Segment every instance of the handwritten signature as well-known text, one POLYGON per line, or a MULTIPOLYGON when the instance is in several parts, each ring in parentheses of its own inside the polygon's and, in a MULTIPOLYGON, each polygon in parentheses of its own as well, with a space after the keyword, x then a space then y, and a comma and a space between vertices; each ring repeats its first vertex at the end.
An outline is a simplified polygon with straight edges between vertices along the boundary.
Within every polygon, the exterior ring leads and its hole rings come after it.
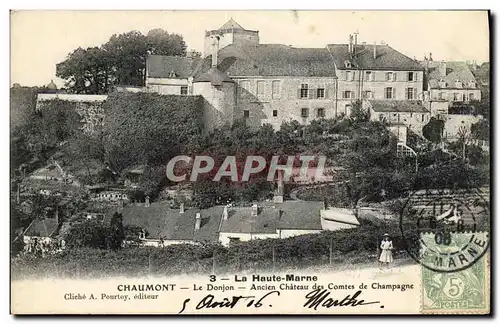
MULTIPOLYGON (((263 306, 263 302, 265 298, 273 294, 281 295, 279 291, 271 291, 257 300, 255 296, 233 296, 229 298, 223 298, 222 301, 218 301, 214 300, 215 296, 210 294, 201 299, 196 306, 195 309, 198 310, 205 308, 233 308, 241 301, 247 301, 246 307, 252 307, 259 308, 263 306)), ((187 305, 190 301, 190 297, 184 300, 182 308, 179 314, 183 312, 186 308, 187 305)), ((267 305, 271 307, 273 305, 267 305)))
POLYGON ((349 306, 354 307, 380 303, 380 301, 374 301, 368 302, 362 299, 358 300, 357 298, 363 293, 359 290, 351 296, 352 295, 348 295, 341 299, 339 298, 337 299, 329 297, 330 293, 327 289, 317 289, 310 292, 305 296, 307 300, 303 307, 314 308, 312 309, 317 310, 317 307, 326 307, 324 308, 349 306))

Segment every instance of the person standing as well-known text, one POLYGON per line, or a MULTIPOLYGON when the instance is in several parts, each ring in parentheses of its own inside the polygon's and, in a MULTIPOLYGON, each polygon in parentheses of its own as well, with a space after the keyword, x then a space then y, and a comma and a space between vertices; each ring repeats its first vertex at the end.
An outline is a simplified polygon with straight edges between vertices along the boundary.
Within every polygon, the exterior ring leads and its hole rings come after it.
POLYGON ((392 254, 393 246, 392 242, 389 237, 389 234, 386 233, 381 243, 380 247, 382 251, 380 255, 379 262, 381 268, 384 264, 388 268, 391 262, 392 263, 393 262, 393 258, 392 254))

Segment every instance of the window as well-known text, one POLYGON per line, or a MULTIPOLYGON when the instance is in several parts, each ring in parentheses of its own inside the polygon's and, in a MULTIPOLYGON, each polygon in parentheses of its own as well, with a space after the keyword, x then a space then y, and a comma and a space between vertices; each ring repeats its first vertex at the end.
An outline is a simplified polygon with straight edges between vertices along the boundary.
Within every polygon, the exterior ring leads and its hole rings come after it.
POLYGON ((318 88, 316 92, 316 97, 319 98, 325 98, 325 89, 323 88, 318 88))
POLYGON ((348 91, 343 91, 342 95, 343 99, 351 99, 352 97, 352 91, 350 91, 346 90, 348 91))
POLYGON ((352 71, 346 71, 346 81, 353 81, 354 79, 354 72, 352 71))
POLYGON ((461 88, 462 86, 462 82, 460 80, 456 80, 455 83, 456 88, 461 88))
POLYGON ((407 78, 409 82, 411 82, 415 81, 415 76, 414 72, 408 72, 408 78, 407 78))
POLYGON ((474 99, 474 94, 473 93, 469 93, 469 101, 475 100, 474 99))
POLYGON ((460 93, 454 93, 453 96, 453 101, 461 101, 461 98, 460 93))
POLYGON ((445 93, 443 92, 439 92, 438 99, 440 100, 444 100, 445 98, 445 93))
POLYGON ((317 111, 317 116, 318 118, 322 118, 325 117, 325 112, 324 108, 318 108, 317 111))
POLYGON ((424 122, 425 116, 425 114, 422 114, 421 118, 421 122, 424 122))
POLYGON ((385 89, 385 99, 393 99, 394 97, 394 89, 392 87, 388 87, 386 88, 385 89))
POLYGON ((240 96, 243 97, 251 93, 250 88, 250 81, 246 80, 242 81, 239 82, 241 90, 240 92, 240 96))
POLYGON ((280 81, 274 80, 276 81, 272 81, 272 98, 275 99, 279 99, 280 97, 280 81))
POLYGON ((307 108, 302 108, 301 111, 301 117, 308 117, 309 115, 309 109, 307 108))
POLYGON ((307 99, 308 97, 308 84, 301 84, 300 93, 300 99, 307 99))
POLYGON ((257 96, 260 97, 264 97, 265 93, 265 81, 257 81, 257 96))
POLYGON ((229 242, 230 246, 232 244, 238 243, 240 242, 240 238, 234 237, 229 237, 229 242))
POLYGON ((406 91, 406 99, 409 100, 414 100, 415 98, 415 92, 414 88, 407 88, 406 91))
POLYGON ((249 118, 249 110, 245 110, 243 111, 244 113, 244 118, 249 118))
POLYGON ((187 95, 188 93, 188 87, 186 86, 181 86, 180 89, 180 94, 183 95, 187 95))
POLYGON ((392 72, 387 72, 386 75, 386 81, 396 81, 396 73, 392 72))
POLYGON ((365 99, 369 99, 373 97, 372 91, 363 91, 363 98, 365 99))
POLYGON ((278 115, 278 111, 277 110, 273 110, 273 117, 277 117, 278 115))
POLYGON ((373 81, 374 73, 373 73, 370 71, 366 71, 365 74, 365 80, 368 81, 373 81))

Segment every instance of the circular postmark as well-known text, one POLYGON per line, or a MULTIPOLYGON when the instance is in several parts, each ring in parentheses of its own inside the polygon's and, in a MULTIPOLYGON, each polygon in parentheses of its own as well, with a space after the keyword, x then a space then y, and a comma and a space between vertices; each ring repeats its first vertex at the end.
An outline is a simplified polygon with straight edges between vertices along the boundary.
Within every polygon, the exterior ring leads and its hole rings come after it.
POLYGON ((400 228, 405 248, 412 258, 428 269, 439 272, 456 272, 470 267, 486 253, 490 245, 489 230, 490 218, 488 194, 478 189, 457 189, 419 190, 411 193, 403 206, 400 217, 400 228))

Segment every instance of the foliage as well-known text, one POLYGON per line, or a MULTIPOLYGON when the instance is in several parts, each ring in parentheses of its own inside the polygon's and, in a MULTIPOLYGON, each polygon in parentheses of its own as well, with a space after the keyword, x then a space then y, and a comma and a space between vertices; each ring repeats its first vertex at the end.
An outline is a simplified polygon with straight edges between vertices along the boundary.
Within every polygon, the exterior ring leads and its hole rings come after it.
POLYGON ((198 97, 184 96, 166 96, 150 93, 115 93, 110 95, 104 104, 104 108, 107 112, 107 117, 103 132, 103 141, 105 148, 106 159, 113 170, 120 172, 126 168, 140 164, 160 165, 165 163, 180 152, 184 145, 188 145, 195 138, 201 134, 202 127, 201 120, 192 116, 200 116, 201 102, 198 97))
POLYGON ((436 117, 431 117, 429 121, 426 125, 424 125, 422 130, 423 134, 424 137, 428 140, 434 143, 441 143, 444 127, 444 121, 439 119, 434 118, 436 117))
POLYGON ((132 31, 125 33, 112 35, 108 42, 99 47, 78 48, 68 55, 65 61, 57 64, 57 76, 67 80, 66 86, 72 92, 76 93, 99 94, 107 93, 113 85, 126 85, 141 86, 145 84, 146 70, 146 58, 148 54, 157 55, 185 56, 186 52, 186 46, 182 36, 175 34, 170 34, 166 31, 161 29, 154 29, 144 35, 138 31, 132 31))
POLYGON ((110 223, 108 230, 106 242, 108 249, 115 250, 122 248, 122 242, 125 238, 125 232, 123 224, 123 216, 119 213, 115 212, 112 217, 110 223))
POLYGON ((100 221, 93 219, 89 220, 80 218, 71 224, 69 228, 65 229, 63 238, 65 241, 68 249, 77 249, 86 248, 103 249, 116 250, 121 248, 121 244, 125 236, 125 232, 122 221, 123 221, 122 215, 118 213, 114 213, 109 223, 110 224, 104 224, 100 221))
POLYGON ((482 119, 476 123, 471 125, 471 134, 473 138, 480 140, 489 141, 490 137, 490 124, 488 119, 482 119))
POLYGON ((332 248, 332 261, 334 265, 372 262, 376 265, 378 248, 383 233, 388 232, 391 236, 395 249, 395 256, 400 258, 403 247, 399 229, 394 221, 383 222, 375 220, 371 221, 360 219, 361 227, 332 232, 326 231, 316 234, 303 235, 284 239, 269 239, 255 240, 233 244, 227 248, 217 244, 207 243, 199 245, 183 244, 167 246, 163 248, 131 247, 116 251, 84 248, 80 249, 69 249, 60 254, 33 260, 20 259, 14 264, 12 273, 20 277, 30 275, 40 276, 49 269, 56 269, 59 274, 75 276, 75 269, 79 269, 80 276, 91 277, 110 275, 118 276, 122 275, 142 277, 149 274, 158 275, 172 275, 186 273, 210 274, 214 265, 216 273, 233 273, 237 271, 255 271, 270 270, 273 266, 273 253, 275 262, 275 269, 294 269, 329 264, 330 244, 332 248))

